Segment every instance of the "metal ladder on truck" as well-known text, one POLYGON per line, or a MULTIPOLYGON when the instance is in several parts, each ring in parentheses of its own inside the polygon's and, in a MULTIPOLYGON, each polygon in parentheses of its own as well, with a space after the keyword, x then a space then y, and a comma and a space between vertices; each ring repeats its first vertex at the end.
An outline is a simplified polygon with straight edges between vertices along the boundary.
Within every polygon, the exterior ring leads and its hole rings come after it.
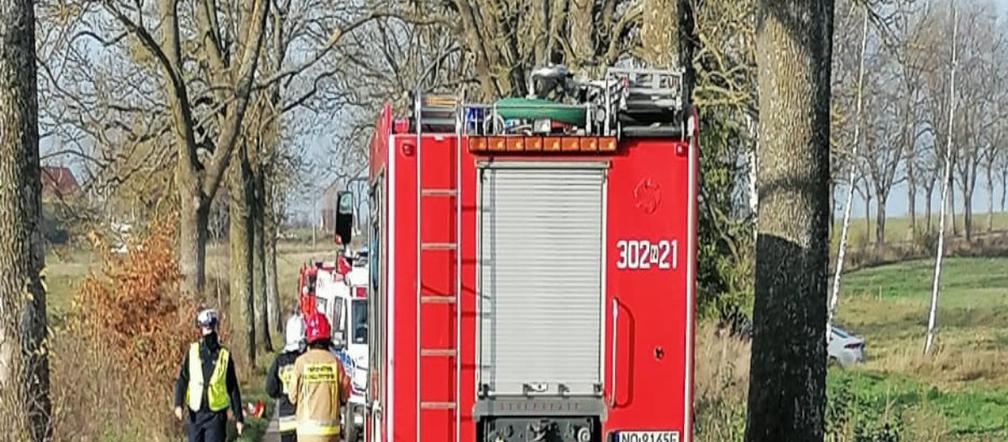
MULTIPOLYGON (((461 212, 461 139, 462 129, 461 114, 462 100, 454 97, 424 95, 418 89, 415 93, 416 157, 416 217, 416 251, 416 335, 417 339, 416 354, 417 361, 416 384, 416 441, 421 442, 422 417, 424 410, 450 410, 454 418, 454 441, 460 441, 460 396, 461 364, 459 359, 461 343, 461 212), (452 159, 453 185, 446 188, 430 188, 424 186, 424 150, 421 136, 425 127, 432 128, 455 128, 455 152, 449 155, 452 159), (433 242, 425 240, 422 227, 424 201, 433 198, 446 198, 454 200, 455 225, 453 239, 447 242, 433 242), (448 329, 454 331, 453 344, 447 348, 429 348, 424 346, 423 334, 425 319, 422 314, 423 306, 430 304, 445 304, 453 306, 454 325, 448 329), (452 401, 438 400, 429 400, 422 396, 422 388, 424 359, 445 358, 451 361, 449 365, 453 371, 454 397, 452 401), (453 286, 448 293, 431 293, 424 285, 423 257, 430 253, 448 253, 454 255, 453 286)), ((438 373, 433 376, 444 376, 438 373)))

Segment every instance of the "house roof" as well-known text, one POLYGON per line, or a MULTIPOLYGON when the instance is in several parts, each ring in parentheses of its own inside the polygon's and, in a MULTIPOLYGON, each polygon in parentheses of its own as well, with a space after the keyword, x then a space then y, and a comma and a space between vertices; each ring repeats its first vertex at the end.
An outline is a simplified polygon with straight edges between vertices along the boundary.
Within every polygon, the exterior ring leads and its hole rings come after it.
POLYGON ((44 196, 58 196, 60 197, 74 195, 80 188, 79 184, 72 172, 69 168, 60 166, 43 166, 41 169, 41 176, 42 192, 44 196))

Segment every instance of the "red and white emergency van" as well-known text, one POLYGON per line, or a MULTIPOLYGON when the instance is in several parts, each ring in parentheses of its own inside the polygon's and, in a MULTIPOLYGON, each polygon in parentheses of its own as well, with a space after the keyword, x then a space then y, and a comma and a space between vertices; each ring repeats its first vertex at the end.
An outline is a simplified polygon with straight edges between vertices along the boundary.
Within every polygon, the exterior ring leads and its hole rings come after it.
POLYGON ((698 156, 696 117, 684 98, 680 71, 610 68, 599 81, 576 81, 561 68, 536 71, 530 90, 561 94, 553 99, 505 99, 489 105, 467 103, 461 98, 415 94, 413 114, 396 120, 387 106, 378 120, 370 149, 371 182, 369 331, 370 349, 367 440, 384 442, 653 441, 691 441, 698 156))
POLYGON ((324 314, 331 324, 336 354, 341 358, 346 372, 351 378, 351 389, 349 403, 343 414, 344 439, 348 442, 356 442, 362 434, 366 412, 369 352, 368 343, 368 306, 367 295, 369 283, 367 253, 363 252, 352 256, 340 256, 333 262, 316 262, 302 267, 299 282, 301 315, 305 317, 315 312, 324 314))

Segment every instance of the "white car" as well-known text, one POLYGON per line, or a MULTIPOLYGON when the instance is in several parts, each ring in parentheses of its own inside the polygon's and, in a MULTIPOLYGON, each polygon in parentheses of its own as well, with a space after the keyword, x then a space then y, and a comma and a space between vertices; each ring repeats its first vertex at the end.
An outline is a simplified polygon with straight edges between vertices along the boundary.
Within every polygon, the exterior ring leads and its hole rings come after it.
POLYGON ((864 362, 865 358, 865 353, 864 349, 865 343, 864 339, 855 336, 835 326, 831 328, 831 335, 827 347, 828 358, 831 362, 835 362, 842 367, 847 367, 854 364, 864 362))

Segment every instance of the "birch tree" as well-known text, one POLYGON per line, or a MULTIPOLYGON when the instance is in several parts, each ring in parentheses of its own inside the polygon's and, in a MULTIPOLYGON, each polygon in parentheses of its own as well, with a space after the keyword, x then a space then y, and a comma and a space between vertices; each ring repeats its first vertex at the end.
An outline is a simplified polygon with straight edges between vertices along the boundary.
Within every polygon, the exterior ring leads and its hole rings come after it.
MULTIPOLYGON (((846 189, 846 195, 838 249, 828 310, 826 335, 828 340, 833 336, 831 331, 840 291, 841 279, 844 263, 851 212, 853 207, 854 185, 858 168, 851 166, 849 170, 846 189)), ((860 135, 863 105, 863 88, 865 55, 867 50, 869 16, 869 12, 866 5, 863 12, 863 17, 860 58, 856 91, 856 103, 853 138, 851 143, 850 158, 858 158, 858 147, 860 143, 860 135)))
POLYGON ((932 348, 939 297, 939 289, 942 259, 944 254, 945 217, 946 209, 945 203, 949 188, 953 184, 950 177, 952 166, 953 132, 952 127, 956 107, 955 92, 955 82, 957 63, 956 55, 958 26, 958 12, 954 3, 950 1, 952 29, 951 59, 949 65, 949 79, 948 135, 946 143, 944 170, 943 174, 938 236, 932 292, 924 350, 924 354, 929 354, 932 348))

